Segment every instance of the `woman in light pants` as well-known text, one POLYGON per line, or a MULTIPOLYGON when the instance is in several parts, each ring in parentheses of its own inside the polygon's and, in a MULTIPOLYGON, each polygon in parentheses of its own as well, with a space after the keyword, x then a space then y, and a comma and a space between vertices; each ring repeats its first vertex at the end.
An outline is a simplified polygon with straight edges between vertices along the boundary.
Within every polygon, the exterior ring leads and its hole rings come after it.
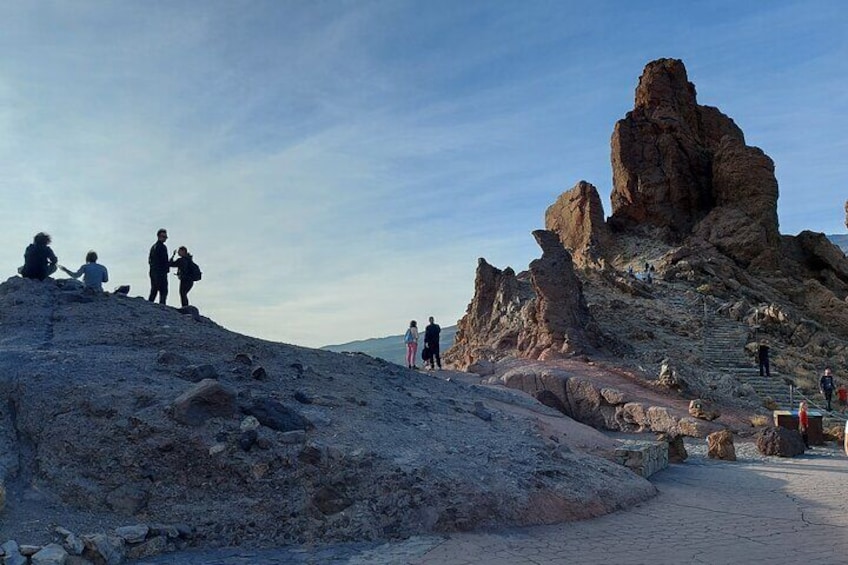
POLYGON ((404 339, 407 347, 407 362, 408 368, 417 369, 415 363, 418 346, 419 335, 416 321, 412 320, 409 327, 406 332, 404 339))

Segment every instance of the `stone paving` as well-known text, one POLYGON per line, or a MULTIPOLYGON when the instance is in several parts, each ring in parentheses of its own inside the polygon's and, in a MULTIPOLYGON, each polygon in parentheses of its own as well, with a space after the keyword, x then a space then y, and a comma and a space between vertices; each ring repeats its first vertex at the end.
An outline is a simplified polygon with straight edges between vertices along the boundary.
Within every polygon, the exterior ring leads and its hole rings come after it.
POLYGON ((815 449, 796 459, 728 463, 700 460, 674 465, 650 478, 661 492, 657 497, 631 509, 588 521, 494 532, 415 537, 406 541, 381 544, 353 544, 316 549, 300 548, 261 551, 239 550, 169 555, 146 561, 145 565, 183 564, 190 565, 250 565, 295 563, 447 565, 533 565, 579 563, 583 565, 604 564, 682 564, 793 563, 848 564, 848 459, 834 446, 815 449))

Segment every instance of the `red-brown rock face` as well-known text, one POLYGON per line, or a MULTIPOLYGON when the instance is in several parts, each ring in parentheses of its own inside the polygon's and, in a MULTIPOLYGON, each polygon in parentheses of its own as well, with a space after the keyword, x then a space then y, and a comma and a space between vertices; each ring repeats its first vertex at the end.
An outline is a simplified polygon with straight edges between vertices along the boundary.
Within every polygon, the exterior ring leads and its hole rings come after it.
POLYGON ((475 282, 475 294, 464 316, 459 322, 455 344, 445 355, 445 360, 454 366, 463 369, 480 360, 495 360, 510 356, 544 359, 575 353, 596 345, 601 336, 590 314, 582 292, 582 284, 575 274, 570 254, 562 245, 556 232, 537 230, 532 233, 542 249, 542 257, 531 262, 529 273, 518 276, 509 268, 502 271, 490 265, 483 259, 479 259, 475 282))
POLYGON ((634 110, 616 124, 611 143, 614 187, 611 197, 613 209, 611 223, 621 226, 647 225, 666 229, 676 236, 687 236, 693 231, 745 266, 768 250, 776 250, 779 245, 777 206, 778 189, 772 160, 760 150, 745 145, 743 134, 733 121, 715 108, 697 105, 695 87, 689 82, 682 61, 673 59, 661 59, 646 66, 636 91, 634 110))
POLYGON ((562 244, 571 252, 574 263, 580 267, 591 266, 603 266, 604 260, 603 251, 607 245, 609 235, 605 220, 603 207, 597 189, 588 182, 581 181, 570 190, 563 193, 547 210, 545 216, 546 229, 557 233, 562 244))

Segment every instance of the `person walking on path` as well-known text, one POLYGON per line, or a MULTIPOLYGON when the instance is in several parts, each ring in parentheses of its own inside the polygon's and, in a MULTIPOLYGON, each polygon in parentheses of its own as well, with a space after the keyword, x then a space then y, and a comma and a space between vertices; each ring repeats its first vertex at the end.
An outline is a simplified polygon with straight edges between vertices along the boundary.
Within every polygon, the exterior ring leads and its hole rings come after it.
POLYGON ((830 368, 826 368, 824 374, 820 379, 820 390, 826 401, 828 412, 832 411, 832 395, 835 388, 834 382, 830 368))
POLYGON ((189 306, 188 293, 193 287, 195 280, 195 275, 196 267, 193 261, 193 256, 189 254, 185 246, 180 246, 175 253, 179 255, 178 259, 174 260, 174 254, 172 254, 168 266, 177 268, 177 276, 180 281, 179 291, 182 308, 189 306))
POLYGON ((425 329, 425 335, 424 339, 425 347, 430 351, 430 368, 434 370, 437 364, 440 370, 441 368, 440 351, 440 333, 441 329, 439 325, 434 322, 434 318, 430 315, 429 320, 429 324, 425 329))
POLYGON ((799 431, 801 435, 804 442, 806 448, 810 448, 808 435, 809 421, 809 417, 806 402, 802 401, 799 406, 798 416, 799 420, 799 431))
POLYGON ((24 265, 19 269, 19 273, 25 278, 33 279, 42 281, 55 272, 57 268, 58 260, 54 252, 50 247, 51 241, 50 235, 44 232, 40 232, 33 237, 33 243, 26 248, 24 256, 24 265))
POLYGON ((92 250, 86 254, 86 263, 81 266, 75 273, 63 266, 58 267, 73 278, 77 279, 82 275, 85 288, 99 292, 103 291, 103 283, 108 282, 108 271, 106 267, 98 263, 98 256, 96 252, 92 250))
POLYGON ((149 254, 149 273, 151 285, 150 295, 148 301, 153 302, 158 294, 160 304, 165 305, 168 293, 168 276, 170 265, 167 248, 165 244, 168 238, 167 230, 163 228, 157 231, 157 240, 151 248, 149 254))
POLYGON ((758 349, 759 375, 762 376, 770 377, 769 350, 768 343, 764 341, 759 344, 758 349))
POLYGON ((419 334, 416 321, 412 320, 405 334, 404 339, 407 349, 407 354, 406 358, 409 369, 417 369, 415 363, 418 345, 419 334))

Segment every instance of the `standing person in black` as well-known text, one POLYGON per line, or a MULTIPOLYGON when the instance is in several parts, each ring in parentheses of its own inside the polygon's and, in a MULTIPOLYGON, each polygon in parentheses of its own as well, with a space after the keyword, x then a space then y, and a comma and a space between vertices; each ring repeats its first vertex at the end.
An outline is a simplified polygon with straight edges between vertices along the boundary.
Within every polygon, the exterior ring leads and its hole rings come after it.
POLYGON ((19 270, 20 274, 25 278, 40 280, 42 281, 55 272, 58 264, 58 259, 50 247, 51 239, 50 235, 40 232, 34 236, 33 243, 26 248, 24 256, 24 264, 19 270))
POLYGON ((189 306, 188 293, 192 288, 195 282, 193 276, 194 271, 193 266, 193 257, 188 252, 186 246, 181 246, 175 253, 179 255, 178 259, 174 260, 174 254, 172 254, 169 266, 177 268, 177 275, 180 281, 179 291, 182 309, 189 306))
POLYGON ((149 273, 151 284, 151 289, 148 301, 153 302, 158 294, 160 304, 166 304, 166 300, 168 292, 168 276, 170 265, 169 257, 165 243, 168 237, 167 230, 163 228, 157 231, 157 241, 151 248, 149 254, 149 273))
POLYGON ((440 351, 439 347, 440 343, 440 333, 441 329, 439 325, 434 323, 434 319, 431 315, 429 318, 429 324, 425 329, 424 343, 430 354, 430 368, 434 370, 437 363, 440 370, 441 368, 440 351))
POLYGON ((824 374, 820 379, 820 390, 825 398, 827 405, 827 410, 828 412, 832 411, 832 395, 835 388, 834 380, 833 379, 830 368, 826 368, 824 374))
POLYGON ((759 374, 762 376, 770 377, 769 351, 769 347, 766 342, 761 342, 758 347, 759 374))

